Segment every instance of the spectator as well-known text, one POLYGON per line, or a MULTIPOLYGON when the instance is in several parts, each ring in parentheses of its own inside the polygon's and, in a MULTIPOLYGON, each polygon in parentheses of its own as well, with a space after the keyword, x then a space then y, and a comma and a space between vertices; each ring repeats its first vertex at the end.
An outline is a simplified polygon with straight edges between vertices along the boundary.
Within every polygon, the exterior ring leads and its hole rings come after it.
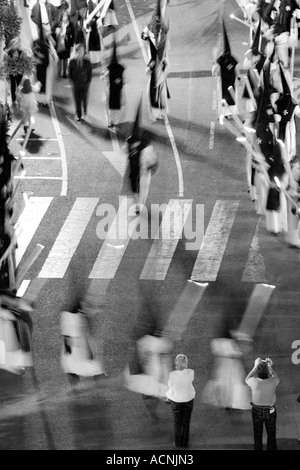
MULTIPOLYGON (((11 40, 6 50, 6 52, 10 58, 17 61, 20 57, 22 53, 21 37, 17 36, 11 40)), ((17 87, 20 85, 22 77, 22 73, 15 72, 11 72, 9 76, 10 81, 11 95, 11 99, 13 106, 16 102, 16 97, 17 87)))
POLYGON ((56 48, 59 61, 58 64, 58 76, 62 76, 67 79, 68 61, 70 57, 70 52, 72 47, 74 43, 74 31, 72 23, 70 22, 68 12, 65 10, 62 15, 61 21, 56 31, 56 48))
POLYGON ((263 424, 265 424, 267 435, 267 450, 277 450, 276 435, 276 426, 277 414, 275 405, 276 399, 275 391, 280 381, 277 375, 272 368, 273 363, 269 358, 262 360, 261 358, 257 358, 254 363, 254 367, 247 376, 245 380, 246 384, 251 388, 252 394, 252 416, 254 436, 254 450, 263 450, 263 424))
POLYGON ((187 448, 189 443, 189 434, 191 414, 193 409, 195 394, 195 390, 193 386, 194 374, 194 370, 188 368, 188 358, 183 354, 178 354, 175 359, 175 371, 170 372, 168 383, 169 388, 165 396, 170 400, 174 418, 175 436, 175 446, 180 447, 187 448))
POLYGON ((68 74, 73 84, 74 97, 75 101, 76 111, 77 115, 76 120, 80 122, 82 115, 82 106, 84 115, 88 114, 87 113, 88 94, 91 81, 92 77, 92 68, 91 63, 87 55, 85 55, 85 49, 83 44, 77 44, 75 48, 75 55, 70 59, 69 66, 69 70, 68 74))

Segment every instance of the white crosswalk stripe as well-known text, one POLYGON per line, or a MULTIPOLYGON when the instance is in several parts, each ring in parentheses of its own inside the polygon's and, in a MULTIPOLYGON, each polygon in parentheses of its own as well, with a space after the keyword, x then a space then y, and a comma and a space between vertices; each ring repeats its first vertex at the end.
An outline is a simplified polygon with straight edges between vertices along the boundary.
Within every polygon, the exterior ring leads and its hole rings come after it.
POLYGON ((152 245, 142 272, 139 279, 158 280, 164 280, 166 276, 175 251, 179 240, 181 238, 184 225, 192 206, 192 200, 171 200, 167 207, 163 216, 161 224, 152 245))
POLYGON ((77 198, 54 244, 47 259, 44 264, 41 271, 38 276, 40 278, 63 278, 71 260, 75 252, 87 226, 99 200, 98 198, 77 198))
POLYGON ((131 236, 138 222, 139 218, 137 217, 130 217, 130 222, 128 219, 128 207, 134 203, 134 199, 125 197, 121 199, 119 210, 111 225, 106 238, 99 252, 98 256, 90 273, 89 278, 92 279, 113 279, 116 273, 129 242, 131 236), (122 233, 119 232, 123 226, 122 233))
MULTIPOLYGON (((193 208, 193 199, 173 199, 164 205, 157 205, 157 211, 162 213, 162 219, 159 226, 159 216, 155 215, 157 224, 153 224, 153 213, 151 213, 151 232, 152 244, 139 277, 142 280, 165 280, 167 275, 179 241, 184 234, 193 208)), ((143 214, 137 218, 134 212, 134 199, 125 196, 120 198, 118 211, 110 221, 110 226, 97 257, 93 264, 88 278, 100 282, 98 287, 104 294, 110 282, 116 275, 128 246, 130 239, 134 243, 135 238, 138 238, 137 225, 148 220, 143 214)), ((216 281, 239 205, 239 201, 217 200, 215 204, 202 242, 195 261, 190 280, 201 282, 212 282, 216 281)), ((63 278, 97 206, 99 198, 88 198, 76 199, 49 253, 37 278, 63 278)), ((31 197, 18 222, 23 230, 18 239, 18 247, 16 251, 16 263, 19 264, 48 210, 55 210, 52 197, 31 197)), ((266 270, 258 243, 258 225, 250 247, 241 282, 266 282, 266 270)))
POLYGON ((18 265, 22 258, 29 244, 37 230, 53 199, 52 197, 31 197, 27 205, 19 218, 17 223, 21 230, 21 232, 18 238, 18 247, 16 250, 16 265, 18 265))
POLYGON ((229 237, 238 207, 239 203, 238 201, 228 201, 218 200, 215 204, 207 229, 194 266, 191 278, 192 280, 202 282, 211 282, 216 281, 219 270, 229 237))

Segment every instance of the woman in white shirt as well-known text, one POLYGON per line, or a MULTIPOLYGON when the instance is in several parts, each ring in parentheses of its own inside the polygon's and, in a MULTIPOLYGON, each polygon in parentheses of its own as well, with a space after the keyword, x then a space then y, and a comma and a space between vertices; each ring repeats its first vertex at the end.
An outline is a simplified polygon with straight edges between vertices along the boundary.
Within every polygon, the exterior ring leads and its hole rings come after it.
POLYGON ((175 446, 187 448, 189 441, 189 432, 191 415, 193 408, 195 394, 195 390, 193 386, 194 375, 194 371, 188 368, 188 358, 183 354, 178 354, 175 359, 175 371, 170 372, 168 382, 168 386, 169 388, 166 394, 167 398, 170 400, 174 418, 175 436, 175 446))

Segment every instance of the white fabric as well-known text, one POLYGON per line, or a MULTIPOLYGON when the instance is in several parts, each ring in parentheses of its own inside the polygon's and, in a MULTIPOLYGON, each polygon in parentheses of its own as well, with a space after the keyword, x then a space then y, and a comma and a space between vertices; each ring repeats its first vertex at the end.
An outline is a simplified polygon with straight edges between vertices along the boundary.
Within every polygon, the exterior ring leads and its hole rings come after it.
POLYGON ((167 398, 175 402, 179 403, 191 401, 195 397, 196 393, 193 385, 194 375, 194 371, 191 369, 185 369, 181 370, 172 371, 169 375, 168 384, 169 388, 166 394, 167 398))
POLYGON ((279 383, 278 377, 271 377, 266 379, 262 379, 257 377, 251 377, 246 380, 246 384, 251 388, 252 392, 252 402, 259 406, 273 406, 276 401, 276 397, 275 392, 276 388, 279 383))
POLYGON ((250 408, 251 395, 250 390, 244 383, 246 375, 245 369, 241 360, 243 355, 236 342, 229 338, 218 338, 211 341, 211 346, 212 352, 215 356, 212 380, 207 381, 202 393, 202 402, 219 407, 226 407, 245 410, 250 408))

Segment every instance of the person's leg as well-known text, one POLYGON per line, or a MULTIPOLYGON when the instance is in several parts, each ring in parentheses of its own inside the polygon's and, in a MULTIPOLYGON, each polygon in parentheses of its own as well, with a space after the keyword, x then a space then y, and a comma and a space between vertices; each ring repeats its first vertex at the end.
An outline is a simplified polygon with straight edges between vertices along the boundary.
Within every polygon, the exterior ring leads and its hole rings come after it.
POLYGON ((183 410, 183 422, 182 437, 182 441, 181 443, 182 447, 188 447, 189 441, 189 435, 190 423, 191 415, 193 408, 194 400, 190 400, 192 401, 186 403, 183 410))
POLYGON ((252 419, 253 423, 254 441, 254 450, 262 450, 263 448, 263 439, 262 441, 263 435, 263 416, 264 418, 263 412, 256 410, 252 407, 252 419))
POLYGON ((68 62, 68 58, 64 58, 63 61, 63 78, 67 78, 67 74, 68 62))
POLYGON ((16 80, 15 76, 11 75, 10 76, 10 83, 11 93, 11 97, 12 103, 15 103, 16 99, 16 80))
POLYGON ((143 205, 145 204, 148 197, 149 190, 151 181, 151 171, 147 171, 145 170, 141 173, 140 178, 140 187, 139 200, 139 204, 143 205))
POLYGON ((89 87, 84 87, 82 90, 82 96, 83 110, 84 114, 87 114, 87 110, 88 96, 89 87))
POLYGON ((171 401, 171 405, 173 413, 174 422, 175 440, 175 446, 180 448, 181 444, 181 404, 173 401, 171 401))
POLYGON ((74 91, 75 104, 77 117, 79 119, 81 119, 82 114, 81 109, 81 100, 82 102, 81 94, 82 96, 81 89, 76 87, 75 86, 74 91))
POLYGON ((276 425, 277 415, 276 410, 272 413, 268 413, 268 415, 265 419, 265 424, 267 435, 267 450, 277 450, 276 435, 276 425))

